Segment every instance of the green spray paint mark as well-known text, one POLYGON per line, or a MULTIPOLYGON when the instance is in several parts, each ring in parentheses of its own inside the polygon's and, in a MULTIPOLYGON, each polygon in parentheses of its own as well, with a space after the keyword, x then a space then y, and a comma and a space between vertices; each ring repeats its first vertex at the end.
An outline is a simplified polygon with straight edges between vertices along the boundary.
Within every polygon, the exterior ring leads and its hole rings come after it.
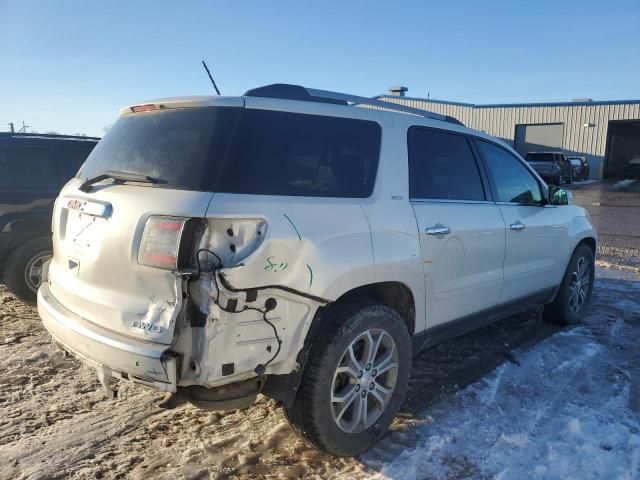
POLYGON ((266 271, 276 272, 284 270, 288 267, 287 261, 278 261, 275 256, 271 256, 267 258, 264 268, 265 272, 266 271))
POLYGON ((307 264, 306 265, 306 266, 309 272, 309 289, 310 291, 313 281, 313 272, 311 267, 307 264))
POLYGON ((292 220, 285 214, 282 215, 289 221, 296 233, 298 237, 300 242, 302 241, 301 238, 301 236, 298 230, 292 220))

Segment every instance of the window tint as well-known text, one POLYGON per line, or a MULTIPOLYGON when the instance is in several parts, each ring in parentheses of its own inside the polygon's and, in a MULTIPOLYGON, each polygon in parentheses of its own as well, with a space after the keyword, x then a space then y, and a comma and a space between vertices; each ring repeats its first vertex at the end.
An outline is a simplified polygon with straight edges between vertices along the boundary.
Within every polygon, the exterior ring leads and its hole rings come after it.
POLYGON ((0 150, 0 187, 11 188, 57 188, 61 186, 55 155, 51 149, 44 147, 16 146, 2 146, 0 150))
POLYGON ((194 190, 211 190, 238 116, 240 112, 240 108, 222 107, 170 109, 165 110, 121 116, 92 151, 79 174, 82 180, 109 170, 152 176, 161 180, 160 187, 194 190))
POLYGON ((374 122, 341 118, 229 107, 202 107, 121 116, 98 144, 85 163, 79 175, 83 179, 109 170, 148 175, 162 180, 155 188, 171 188, 232 193, 335 197, 366 197, 371 194, 377 169, 381 134, 380 126, 374 122))
POLYGON ((539 185, 535 178, 529 171, 517 158, 507 151, 493 144, 478 140, 477 144, 484 156, 489 170, 496 188, 496 201, 519 203, 536 203, 541 202, 542 198, 539 185))
POLYGON ((219 179, 217 191, 231 193, 263 194, 301 196, 340 197, 367 197, 371 194, 377 170, 381 132, 379 124, 370 121, 262 110, 247 109, 242 114, 219 179))
POLYGON ((419 128, 411 128, 409 134, 410 196, 416 198, 459 200, 486 200, 479 171, 470 146, 465 136, 461 135, 419 128))

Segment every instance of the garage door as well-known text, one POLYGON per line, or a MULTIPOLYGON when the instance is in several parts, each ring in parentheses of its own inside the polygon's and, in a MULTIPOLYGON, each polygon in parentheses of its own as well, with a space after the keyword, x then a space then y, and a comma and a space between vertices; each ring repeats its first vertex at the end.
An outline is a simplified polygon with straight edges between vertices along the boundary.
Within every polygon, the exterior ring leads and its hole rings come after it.
POLYGON ((610 177, 625 177, 625 165, 632 160, 636 158, 640 158, 640 120, 632 120, 630 121, 610 121, 608 125, 608 139, 607 143, 608 147, 606 159, 606 175, 610 177))
POLYGON ((563 142, 563 123, 555 123, 553 124, 516 125, 515 140, 514 144, 517 151, 524 156, 527 152, 557 150, 562 150, 563 142))

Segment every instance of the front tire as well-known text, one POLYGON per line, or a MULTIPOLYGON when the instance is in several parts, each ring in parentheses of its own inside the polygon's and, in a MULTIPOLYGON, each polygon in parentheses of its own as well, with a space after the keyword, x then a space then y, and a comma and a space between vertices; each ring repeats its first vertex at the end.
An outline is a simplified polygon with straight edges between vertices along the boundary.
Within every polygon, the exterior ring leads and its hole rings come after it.
POLYGON ((35 303, 37 291, 42 281, 42 269, 44 265, 52 256, 52 249, 51 240, 47 238, 36 238, 25 243, 13 251, 9 256, 5 265, 4 272, 4 281, 8 290, 24 301, 30 303, 35 303))
POLYGON ((574 251, 554 301, 544 307, 544 317, 549 321, 563 325, 576 324, 582 320, 591 302, 594 280, 594 254, 592 249, 584 243, 574 251))
POLYGON ((386 432, 405 398, 411 363, 411 340, 404 321, 396 311, 384 305, 362 301, 333 306, 325 315, 330 315, 329 323, 314 340, 299 390, 291 407, 284 410, 293 429, 316 446, 334 455, 352 456, 366 451, 386 432))

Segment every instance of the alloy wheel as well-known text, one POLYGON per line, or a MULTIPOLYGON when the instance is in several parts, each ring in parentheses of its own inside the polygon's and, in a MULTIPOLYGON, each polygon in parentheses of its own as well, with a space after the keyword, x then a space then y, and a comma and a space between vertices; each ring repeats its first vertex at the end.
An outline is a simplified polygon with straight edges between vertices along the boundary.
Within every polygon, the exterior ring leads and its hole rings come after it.
POLYGON ((379 329, 368 329, 352 341, 344 352, 334 373, 331 391, 331 409, 334 421, 340 429, 348 433, 359 433, 372 426, 384 412, 394 392, 398 376, 398 351, 394 340, 386 331, 379 329))
POLYGON ((569 307, 573 313, 579 313, 586 303, 591 285, 591 270, 588 259, 585 257, 579 257, 576 263, 575 269, 572 273, 571 278, 571 283, 569 289, 569 307))

